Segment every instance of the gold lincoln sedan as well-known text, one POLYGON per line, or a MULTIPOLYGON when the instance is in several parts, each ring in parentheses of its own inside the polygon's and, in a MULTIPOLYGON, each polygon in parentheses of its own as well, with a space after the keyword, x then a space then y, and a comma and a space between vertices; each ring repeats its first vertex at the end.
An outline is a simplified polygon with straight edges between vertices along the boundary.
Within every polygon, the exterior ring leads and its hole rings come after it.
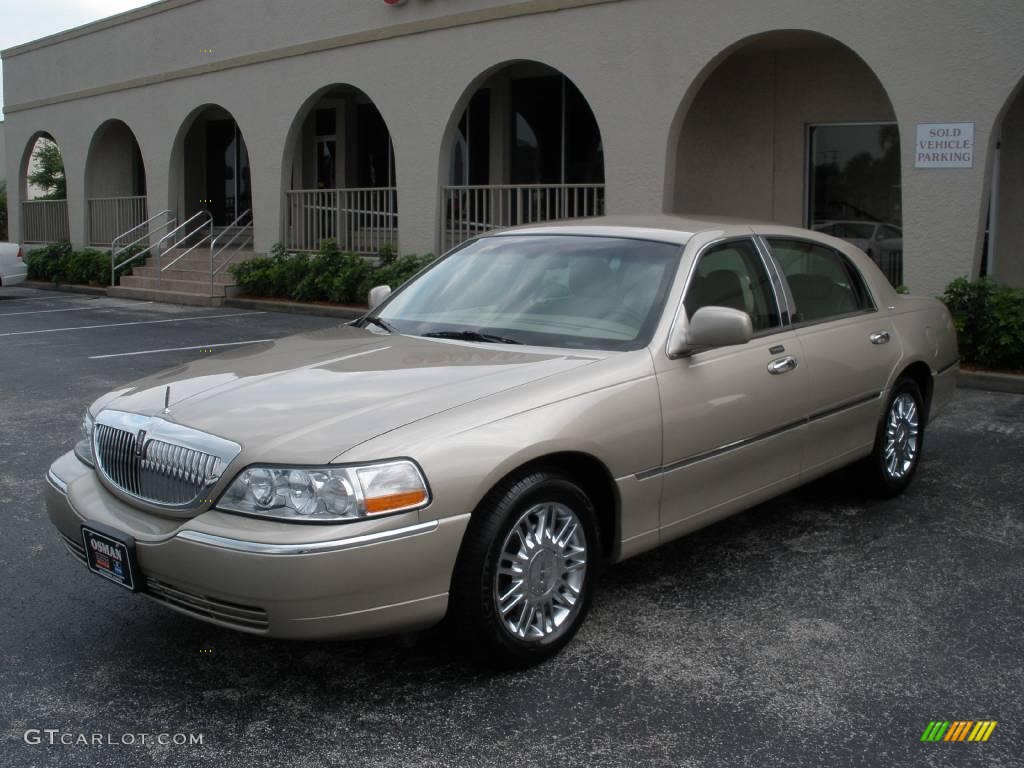
POLYGON ((926 426, 952 397, 958 358, 954 327, 945 307, 935 299, 898 295, 866 255, 841 239, 766 223, 668 217, 609 218, 509 230, 476 238, 442 257, 396 291, 375 288, 369 313, 349 325, 289 337, 183 365, 108 393, 87 409, 81 442, 48 470, 47 511, 70 552, 103 580, 143 595, 185 615, 250 633, 286 638, 358 637, 421 629, 447 619, 468 648, 498 665, 525 665, 553 655, 571 639, 588 613, 599 575, 607 567, 853 463, 867 489, 888 496, 908 487, 920 459, 926 426))

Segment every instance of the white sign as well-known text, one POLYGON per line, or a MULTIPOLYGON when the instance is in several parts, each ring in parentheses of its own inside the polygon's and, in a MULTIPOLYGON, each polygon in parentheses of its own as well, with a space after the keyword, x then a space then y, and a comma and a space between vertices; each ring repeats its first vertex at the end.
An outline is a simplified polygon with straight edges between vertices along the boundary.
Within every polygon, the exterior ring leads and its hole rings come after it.
POLYGON ((915 168, 972 168, 974 163, 974 123, 943 123, 939 124, 918 124, 915 151, 915 168))

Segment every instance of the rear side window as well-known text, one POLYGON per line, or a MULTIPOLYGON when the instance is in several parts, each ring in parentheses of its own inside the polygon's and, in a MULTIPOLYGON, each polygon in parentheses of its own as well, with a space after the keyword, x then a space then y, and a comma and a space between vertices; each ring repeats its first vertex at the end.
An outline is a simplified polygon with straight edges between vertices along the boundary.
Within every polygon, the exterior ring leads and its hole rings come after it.
POLYGON ((793 319, 795 323, 823 321, 835 317, 873 309, 874 305, 861 275, 845 256, 834 250, 806 241, 769 238, 768 243, 788 282, 795 304, 793 319))
POLYGON ((764 331, 780 327, 781 323, 769 275, 756 247, 752 240, 737 240, 714 246, 702 254, 688 288, 684 304, 688 317, 692 318, 697 310, 705 306, 722 306, 743 311, 750 315, 754 332, 764 331))

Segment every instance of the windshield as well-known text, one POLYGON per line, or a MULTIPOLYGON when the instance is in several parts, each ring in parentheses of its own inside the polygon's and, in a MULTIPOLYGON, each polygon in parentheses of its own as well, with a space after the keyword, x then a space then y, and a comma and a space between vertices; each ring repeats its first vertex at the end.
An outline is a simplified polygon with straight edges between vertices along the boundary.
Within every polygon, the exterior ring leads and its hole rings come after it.
POLYGON ((395 332, 497 343, 511 343, 587 349, 622 350, 640 348, 649 342, 677 268, 682 247, 674 244, 620 238, 552 235, 484 237, 447 256, 395 294, 375 315, 395 332))

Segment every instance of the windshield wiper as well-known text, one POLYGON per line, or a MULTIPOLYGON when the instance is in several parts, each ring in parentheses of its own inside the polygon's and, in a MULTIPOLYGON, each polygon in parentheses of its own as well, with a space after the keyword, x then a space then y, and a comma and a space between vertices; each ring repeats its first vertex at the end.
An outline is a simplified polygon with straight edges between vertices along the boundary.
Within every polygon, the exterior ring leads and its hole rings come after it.
POLYGON ((422 336, 432 338, 452 339, 470 341, 475 341, 491 343, 514 344, 521 344, 521 342, 508 338, 496 335, 483 333, 478 331, 466 330, 462 331, 437 331, 421 334, 422 336))
POLYGON ((363 328, 364 326, 372 324, 377 326, 393 334, 398 334, 398 330, 379 317, 366 317, 362 319, 363 328))

